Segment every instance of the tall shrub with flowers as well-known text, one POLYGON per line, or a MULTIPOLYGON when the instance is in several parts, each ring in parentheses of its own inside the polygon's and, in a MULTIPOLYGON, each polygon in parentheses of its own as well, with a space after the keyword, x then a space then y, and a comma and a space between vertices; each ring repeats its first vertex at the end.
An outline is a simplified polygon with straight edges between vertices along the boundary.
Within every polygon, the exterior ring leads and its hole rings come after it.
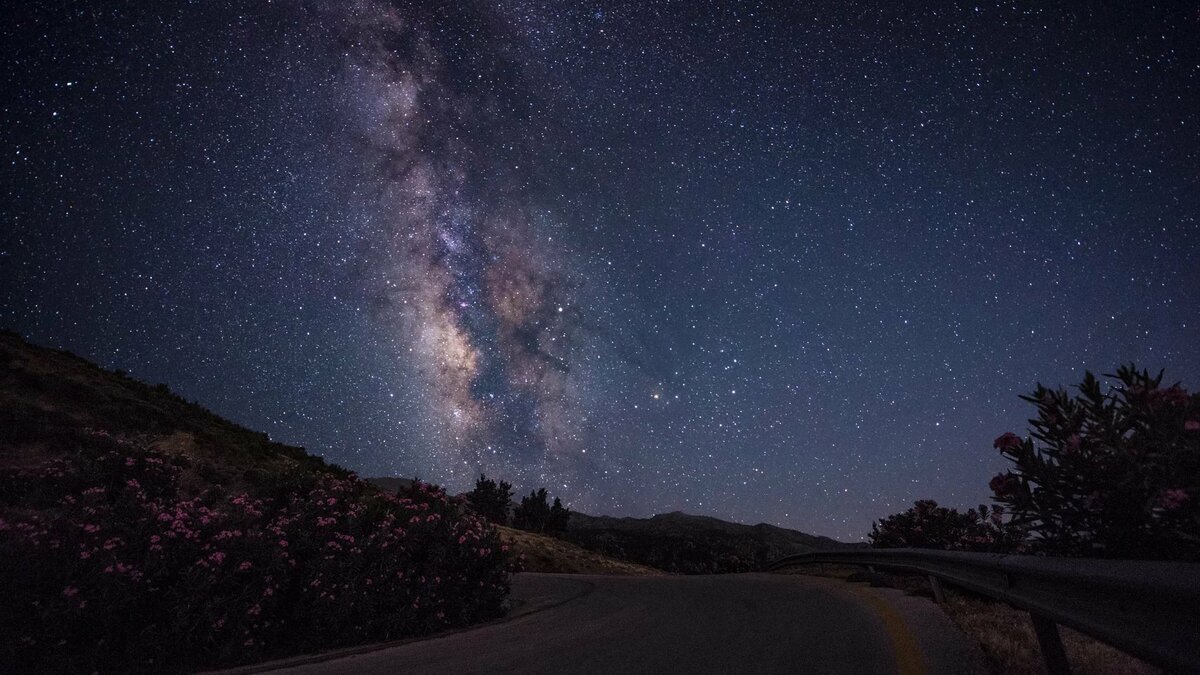
POLYGON ((353 477, 302 470, 232 492, 198 482, 187 460, 99 432, 80 439, 78 450, 33 468, 0 470, 0 636, 0 672, 154 670, 229 664, 275 655, 420 634, 499 616, 508 588, 505 555, 495 530, 436 489, 422 484, 403 497, 379 492, 353 477))
POLYGON ((993 446, 1014 464, 1011 469, 992 478, 990 485, 996 501, 1006 506, 1015 525, 1029 530, 1031 549, 1051 554, 1094 557, 1200 560, 1200 395, 1188 393, 1177 384, 1163 388, 1163 373, 1154 376, 1131 365, 1118 369, 1115 386, 1106 389, 1092 373, 1087 373, 1075 396, 1062 389, 1052 390, 1039 385, 1033 395, 1021 397, 1037 406, 1037 417, 1031 421, 1031 437, 1022 438, 1010 432, 996 439, 993 446))

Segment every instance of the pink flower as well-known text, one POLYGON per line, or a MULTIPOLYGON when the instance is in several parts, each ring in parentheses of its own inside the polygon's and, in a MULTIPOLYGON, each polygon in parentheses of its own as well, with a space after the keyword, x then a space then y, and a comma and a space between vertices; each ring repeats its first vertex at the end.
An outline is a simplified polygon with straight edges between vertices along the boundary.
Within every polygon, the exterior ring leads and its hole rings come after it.
POLYGON ((1078 452, 1081 446, 1081 439, 1077 434, 1073 434, 1068 437, 1065 448, 1068 454, 1078 452))
POLYGON ((65 597, 69 598, 73 597, 79 593, 79 589, 73 586, 68 586, 63 589, 62 594, 65 597))
POLYGON ((249 561, 244 561, 237 567, 241 571, 245 571, 251 569, 252 565, 249 561))
POLYGON ((995 496, 1000 499, 1014 495, 1018 492, 1020 485, 1020 480, 1016 475, 1009 473, 1003 473, 997 475, 990 480, 989 485, 995 496))
POLYGON ((209 555, 208 559, 214 563, 220 565, 226 557, 224 553, 220 551, 216 551, 209 555))
POLYGON ((1175 405, 1187 405, 1189 398, 1188 392, 1177 385, 1175 385, 1162 392, 1161 396, 1168 404, 1175 405))
POLYGON ((1008 450, 1017 448, 1021 446, 1021 440, 1018 436, 1011 432, 1006 432, 994 440, 994 448, 1002 450, 1008 450))
POLYGON ((1200 431, 1200 420, 1187 420, 1184 424, 1185 430, 1190 431, 1200 431))
POLYGON ((160 536, 158 535, 152 535, 149 539, 149 540, 152 544, 156 544, 160 542, 161 540, 160 536))
POLYGON ((1163 491, 1159 496, 1157 502, 1159 507, 1165 510, 1170 511, 1176 510, 1189 500, 1189 496, 1185 490, 1177 488, 1171 488, 1163 491))

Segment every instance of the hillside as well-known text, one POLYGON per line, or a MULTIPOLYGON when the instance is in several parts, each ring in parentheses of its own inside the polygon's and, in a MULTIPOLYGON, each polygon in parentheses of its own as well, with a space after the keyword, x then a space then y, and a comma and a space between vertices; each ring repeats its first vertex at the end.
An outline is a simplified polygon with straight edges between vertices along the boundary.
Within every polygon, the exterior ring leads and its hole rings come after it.
POLYGON ((546 535, 505 527, 499 527, 501 540, 510 547, 510 552, 519 559, 522 571, 555 573, 617 575, 622 576, 653 576, 665 574, 662 570, 613 558, 594 551, 590 551, 569 542, 546 535))
POLYGON ((185 457, 204 468, 208 482, 237 483, 291 471, 330 473, 345 477, 349 473, 302 449, 271 441, 266 434, 246 429, 172 393, 166 385, 148 385, 119 372, 107 371, 71 353, 34 346, 11 332, 0 332, 0 449, 0 466, 17 467, 71 450, 76 441, 96 430, 112 435, 135 437, 161 452, 185 457))
POLYGON ((769 562, 784 555, 849 546, 835 540, 765 524, 743 525, 709 517, 674 512, 646 518, 616 518, 573 513, 564 538, 584 548, 620 559, 647 565, 673 573, 694 574, 751 571, 763 569, 769 562))

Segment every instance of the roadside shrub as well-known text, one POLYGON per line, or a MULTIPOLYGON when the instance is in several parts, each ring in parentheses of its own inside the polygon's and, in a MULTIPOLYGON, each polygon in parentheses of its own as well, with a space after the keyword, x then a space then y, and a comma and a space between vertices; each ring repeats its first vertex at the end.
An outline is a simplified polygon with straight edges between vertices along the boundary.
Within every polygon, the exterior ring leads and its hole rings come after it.
POLYGON ((504 558, 497 533, 480 518, 464 513, 441 490, 420 484, 405 498, 379 492, 354 477, 301 471, 239 492, 207 489, 187 460, 98 432, 82 441, 77 451, 30 469, 0 469, 0 648, 0 672, 165 670, 229 664, 278 655, 421 634, 497 617, 509 588, 504 558))
POLYGON ((1162 388, 1163 373, 1153 376, 1130 365, 1118 369, 1115 385, 1105 389, 1094 375, 1087 373, 1075 396, 1039 385, 1033 395, 1021 397, 1037 406, 1030 437, 1022 438, 1010 432, 996 439, 993 446, 1012 462, 1012 468, 990 480, 994 498, 1011 512, 1014 524, 1029 529, 1031 549, 1057 555, 1146 559, 1200 560, 1200 395, 1189 394, 1178 384, 1162 388))
POLYGON ((946 550, 989 552, 1011 552, 1020 549, 1021 534, 1005 523, 1002 508, 984 505, 961 512, 955 509, 939 506, 934 500, 919 500, 911 508, 872 524, 872 531, 868 536, 871 546, 878 548, 922 548, 946 550))

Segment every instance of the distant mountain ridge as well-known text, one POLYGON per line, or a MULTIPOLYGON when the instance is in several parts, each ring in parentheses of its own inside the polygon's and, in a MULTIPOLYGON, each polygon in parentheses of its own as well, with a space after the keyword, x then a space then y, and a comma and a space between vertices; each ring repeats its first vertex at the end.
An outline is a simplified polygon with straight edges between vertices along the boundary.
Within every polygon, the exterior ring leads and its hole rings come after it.
POLYGON ((765 523, 751 525, 729 521, 712 516, 690 514, 678 510, 651 516, 647 518, 596 516, 581 513, 573 514, 579 516, 578 521, 572 519, 572 525, 586 528, 599 527, 610 527, 638 529, 646 527, 648 523, 655 523, 662 527, 677 527, 682 529, 711 527, 730 532, 743 532, 750 529, 786 539, 798 545, 835 548, 849 545, 828 537, 806 533, 765 523))
MULTIPOLYGON (((755 571, 765 569, 769 563, 785 555, 858 546, 765 523, 749 525, 727 521, 714 517, 674 511, 645 518, 600 516, 573 511, 568 527, 561 539, 593 552, 630 563, 647 566, 678 574, 699 574, 755 571)), ((384 490, 394 491, 411 486, 412 479, 393 477, 376 477, 367 480, 384 490)))
POLYGON ((407 490, 411 489, 415 481, 410 478, 386 477, 371 477, 363 479, 383 490, 394 493, 403 490, 407 490))
POLYGON ((853 546, 826 537, 813 535, 764 523, 749 525, 734 523, 709 516, 692 515, 677 511, 645 518, 594 516, 574 512, 564 538, 585 548, 617 558, 662 569, 669 572, 687 574, 755 571, 763 569, 772 561, 785 555, 853 546))

